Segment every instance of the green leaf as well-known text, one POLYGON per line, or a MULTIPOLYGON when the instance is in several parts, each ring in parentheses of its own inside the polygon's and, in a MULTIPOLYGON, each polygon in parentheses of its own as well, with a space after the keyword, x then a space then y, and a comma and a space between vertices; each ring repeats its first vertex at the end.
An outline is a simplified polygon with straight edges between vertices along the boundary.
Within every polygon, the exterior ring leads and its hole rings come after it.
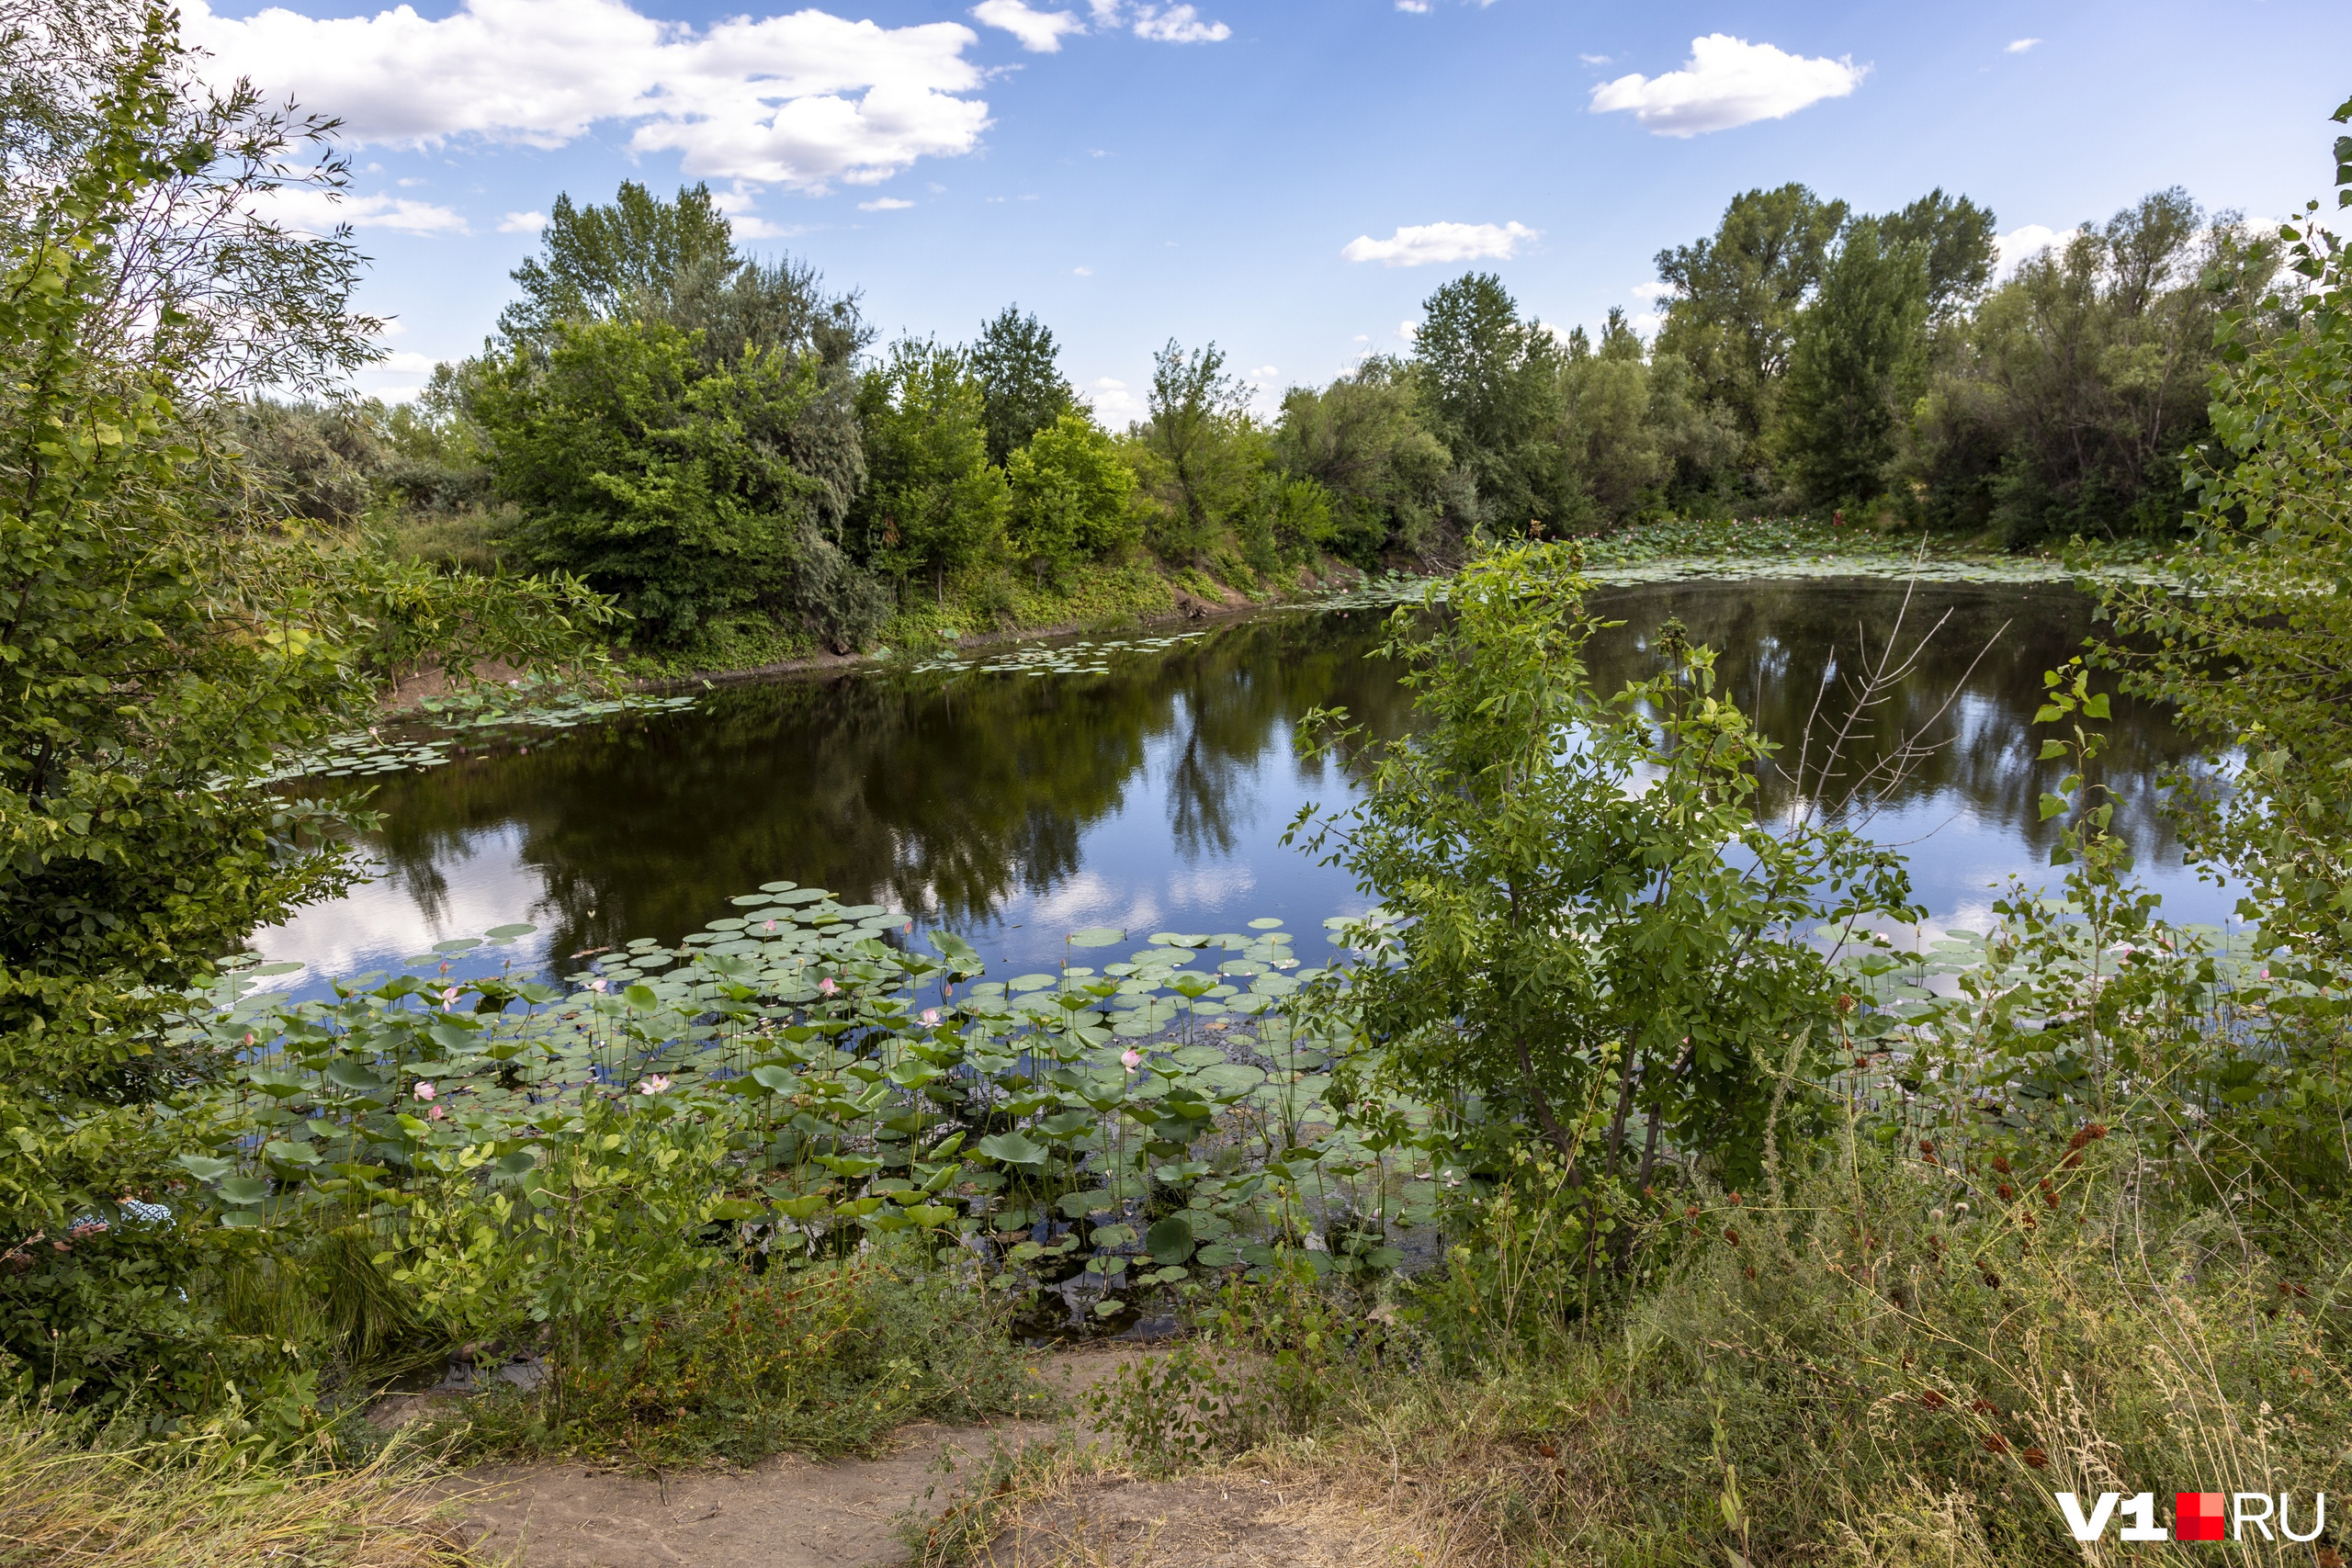
POLYGON ((228 1202, 243 1207, 249 1207, 259 1204, 270 1196, 272 1189, 267 1181, 253 1177, 232 1177, 221 1181, 217 1190, 220 1197, 228 1202))
POLYGON ((1047 1156, 1047 1150, 1018 1132, 984 1136, 973 1147, 975 1153, 987 1158, 1017 1166, 1041 1166, 1047 1156))
POLYGON ((200 1181, 209 1182, 220 1179, 235 1168, 233 1162, 226 1158, 189 1154, 176 1156, 176 1163, 200 1181))
POLYGON ((2046 821, 2064 812, 2067 808, 2067 803, 2064 796, 2044 792, 2040 795, 2040 818, 2046 821))
POLYGON ((1150 1226, 1144 1238, 1145 1246, 1153 1258, 1163 1264, 1182 1264, 1192 1257, 1195 1244, 1191 1225, 1182 1214, 1176 1214, 1161 1219, 1150 1226))

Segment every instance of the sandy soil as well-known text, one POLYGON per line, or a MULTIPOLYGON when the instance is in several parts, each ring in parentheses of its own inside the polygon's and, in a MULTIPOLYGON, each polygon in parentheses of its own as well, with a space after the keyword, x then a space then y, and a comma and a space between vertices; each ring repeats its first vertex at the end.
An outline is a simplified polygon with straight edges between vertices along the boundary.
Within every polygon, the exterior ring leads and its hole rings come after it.
MULTIPOLYGON (((704 1470, 648 1479, 565 1464, 478 1470, 467 1477, 461 1502, 483 1556, 526 1568, 872 1568, 906 1562, 896 1522, 912 1508, 931 1514, 955 1487, 938 1466, 944 1453, 966 1471, 996 1445, 1017 1446, 1047 1439, 1056 1428, 1045 1423, 1011 1422, 970 1427, 910 1427, 885 1458, 821 1462, 784 1455, 745 1471, 704 1470)), ((1363 1501, 1253 1475, 1212 1475, 1160 1483, 1106 1477, 1076 1478, 1054 1497, 1022 1510, 1019 1523, 978 1560, 995 1568, 1042 1568, 1060 1564, 1126 1568, 1358 1568, 1429 1561, 1363 1501)), ((1125 1348, 1083 1349, 1052 1357, 1045 1375, 1073 1398, 1139 1353, 1125 1348)))

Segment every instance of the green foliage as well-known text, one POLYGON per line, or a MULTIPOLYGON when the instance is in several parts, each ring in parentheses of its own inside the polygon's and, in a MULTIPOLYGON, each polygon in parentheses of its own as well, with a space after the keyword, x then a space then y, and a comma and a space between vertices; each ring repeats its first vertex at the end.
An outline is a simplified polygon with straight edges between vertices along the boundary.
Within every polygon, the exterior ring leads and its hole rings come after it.
POLYGON ((1138 537, 1139 528, 1132 502, 1136 481, 1132 469, 1121 460, 1115 443, 1082 414, 1065 411, 1013 453, 1004 470, 1010 496, 1008 541, 1014 555, 1057 577, 1081 561, 1112 554, 1138 537))
POLYGON ((1363 934, 1379 961, 1353 972, 1348 1010, 1376 1054, 1368 1080, 1443 1107, 1473 1137, 1508 1145, 1529 1134, 1550 1142, 1566 1186, 1648 1185, 1667 1140, 1703 1167, 1748 1178, 1763 1157, 1764 1114, 1786 1077, 1826 1048, 1832 972, 1804 931, 1813 922, 1865 909, 1900 914, 1909 903, 1899 860, 1843 830, 1758 822, 1750 804, 1767 746, 1713 689, 1713 655, 1667 635, 1662 674, 1607 696, 1593 692, 1579 657, 1592 623, 1568 555, 1555 547, 1506 548, 1476 559, 1451 585, 1442 622, 1398 614, 1385 654, 1403 662, 1421 723, 1417 735, 1373 750, 1364 804, 1340 818, 1316 822, 1310 807, 1293 828, 1315 852, 1330 840, 1380 910, 1363 934))
POLYGON ((577 575, 618 598, 651 641, 683 643, 708 623, 753 605, 807 618, 815 633, 838 646, 855 646, 879 622, 882 606, 869 597, 827 595, 846 567, 815 526, 810 482, 783 453, 787 433, 821 389, 816 356, 748 348, 734 365, 714 368, 704 364, 695 337, 657 321, 560 321, 544 359, 520 351, 485 368, 469 401, 490 438, 490 460, 500 495, 522 509, 521 542, 531 559, 577 575))
POLYGON ((1531 519, 1555 525, 1575 519, 1575 509, 1552 438, 1561 413, 1557 344, 1537 321, 1521 321, 1515 302, 1494 274, 1473 273, 1441 287, 1425 302, 1413 352, 1417 384, 1430 431, 1477 483, 1478 520, 1516 536, 1531 519))
POLYGON ((674 201, 662 202, 637 182, 623 182, 611 206, 576 206, 567 193, 558 195, 541 235, 543 255, 527 259, 511 275, 523 294, 500 315, 499 331, 514 344, 551 344, 560 322, 603 320, 635 314, 647 304, 667 301, 682 279, 715 263, 733 264, 731 228, 704 184, 681 188, 674 201))
POLYGON ((1330 547, 1355 564, 1369 569, 1390 548, 1424 559, 1433 552, 1447 524, 1464 528, 1475 516, 1476 491, 1468 477, 1456 471, 1451 456, 1423 420, 1411 367, 1392 357, 1373 356, 1321 391, 1297 387, 1286 393, 1272 440, 1272 460, 1283 472, 1314 480, 1328 497, 1331 521, 1330 547))
POLYGON ((1925 327, 1930 310, 1931 288, 1927 245, 1894 239, 1877 220, 1863 218, 1849 224, 1825 266, 1817 296, 1804 311, 1782 389, 1781 445, 1796 482, 1809 502, 1821 506, 1866 502, 1880 495, 1924 373, 1925 327))
MULTIPOLYGON (((155 13, 98 103, 90 141, 65 184, 44 192, 0 283, 0 352, 6 359, 0 587, 12 609, 0 637, 0 1233, 9 1247, 0 1346, 69 1386, 89 1375, 119 1391, 146 1376, 165 1389, 220 1385, 236 1356, 204 1331, 218 1315, 184 1292, 218 1250, 191 1239, 184 1216, 126 1206, 186 1177, 167 1157, 214 1126, 191 1092, 219 1064, 158 1043, 151 1032, 171 987, 199 976, 252 929, 345 887, 354 873, 331 810, 281 798, 266 786, 273 758, 356 722, 390 674, 448 659, 465 678, 475 657, 564 658, 607 607, 577 583, 440 579, 342 542, 264 528, 237 507, 243 486, 200 446, 202 423, 183 414, 215 370, 206 341, 165 334, 126 343, 110 317, 133 224, 180 183, 202 180, 219 149, 176 141, 184 64, 170 17, 155 13)), ((348 291, 349 274, 309 273, 304 287, 348 291)))
POLYGON ((1264 436, 1247 412, 1249 392, 1239 380, 1224 373, 1225 355, 1213 344, 1189 354, 1171 339, 1156 355, 1146 423, 1133 431, 1132 446, 1142 491, 1156 504, 1145 536, 1151 547, 1172 565, 1199 564, 1213 554, 1237 521, 1245 518, 1258 501, 1264 463, 1264 436))
MULTIPOLYGON (((2246 286, 2267 280, 2272 258, 2267 246, 2239 245, 2222 280, 2242 301, 2220 318, 2221 365, 2211 378, 2213 441, 2189 461, 2198 528, 2180 594, 2118 587, 2108 597, 2118 634, 2100 649, 2104 661, 2125 671, 2128 690, 2168 702, 2212 746, 2217 769, 2231 750, 2245 760, 2224 788, 2212 780, 2185 780, 2179 794, 2192 850, 2241 877, 2250 891, 2241 908, 2292 956, 2281 970, 2323 985, 2352 966, 2352 479, 2343 439, 2346 378, 2352 376, 2352 272, 2313 204, 2278 232, 2298 291, 2245 303, 2246 286)), ((2352 206, 2352 147, 2338 139, 2339 206, 2352 206)), ((2351 102, 2335 118, 2352 119, 2351 102)))
POLYGON ((943 598, 944 577, 990 560, 1002 545, 1009 502, 1004 471, 989 462, 985 391, 963 352, 926 341, 905 340, 893 346, 888 362, 866 372, 857 398, 867 446, 868 483, 857 507, 857 529, 865 557, 876 569, 903 581, 918 574, 929 577, 943 598))
POLYGON ((1076 396, 1060 371, 1054 334, 1032 314, 1023 315, 1016 306, 1010 306, 984 325, 970 352, 970 369, 981 386, 989 461, 1008 468, 1013 453, 1076 409, 1076 396))
POLYGON ((1657 258, 1659 278, 1673 290, 1657 347, 1690 364, 1702 400, 1727 410, 1733 427, 1753 444, 1774 424, 1779 383, 1794 351, 1802 308, 1819 281, 1831 245, 1849 210, 1843 201, 1823 201, 1804 186, 1792 183, 1770 190, 1752 189, 1732 199, 1713 236, 1660 252, 1657 258))
POLYGON ((1899 210, 1874 220, 1884 247, 1917 247, 1924 262, 1926 302, 1930 324, 1947 323, 1974 303, 1990 281, 1996 254, 1995 215, 1964 197, 1951 197, 1939 187, 1899 210))

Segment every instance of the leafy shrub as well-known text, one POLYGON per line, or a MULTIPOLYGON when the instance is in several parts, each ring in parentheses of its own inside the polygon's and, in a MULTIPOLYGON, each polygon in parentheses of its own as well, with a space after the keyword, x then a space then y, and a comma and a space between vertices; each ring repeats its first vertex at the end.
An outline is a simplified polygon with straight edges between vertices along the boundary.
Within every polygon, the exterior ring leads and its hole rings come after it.
POLYGON ((1057 577, 1082 560, 1108 555, 1139 536, 1139 524, 1130 507, 1136 481, 1133 471, 1119 458, 1115 443, 1082 414, 1065 412, 1009 457, 1005 471, 1011 496, 1009 542, 1015 556, 1057 577))

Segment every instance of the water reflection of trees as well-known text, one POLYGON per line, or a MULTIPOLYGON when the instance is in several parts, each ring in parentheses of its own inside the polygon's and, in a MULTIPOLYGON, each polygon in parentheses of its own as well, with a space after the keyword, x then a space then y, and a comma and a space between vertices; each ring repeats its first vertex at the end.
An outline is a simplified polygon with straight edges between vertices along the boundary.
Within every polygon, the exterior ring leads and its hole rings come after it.
MULTIPOLYGON (((1694 641, 1717 649, 1721 690, 1749 714, 1762 732, 1786 748, 1778 760, 1791 769, 1819 696, 1815 735, 1826 739, 1848 711, 1864 640, 1881 649, 1902 617, 1905 646, 1939 626, 1914 665, 1848 746, 1841 771, 1849 779, 1886 763, 1905 740, 1930 750, 1882 799, 1887 809, 1943 799, 2005 830, 2040 857, 2054 846, 2059 824, 2040 818, 2039 796, 2057 783, 2064 767, 2037 760, 2043 733, 2030 722, 2042 696, 2041 674, 2078 653, 2091 626, 2089 600, 2068 585, 1920 585, 1905 615, 1903 584, 1873 580, 1661 584, 1608 591, 1594 599, 1594 609, 1625 624, 1598 639, 1590 654, 1596 677, 1609 686, 1655 671, 1649 637, 1668 615, 1680 617, 1694 641)), ((2154 707, 2117 698, 2100 777, 2121 796, 2117 823, 2143 861, 2177 852, 2172 827, 2157 813, 2159 776, 2193 758, 2196 750, 2154 707)), ((1793 784, 1784 770, 1767 779, 1761 809, 1785 812, 1792 803, 1793 784)))
MULTIPOLYGON (((851 899, 902 906, 966 928, 980 925, 1015 892, 1044 893, 1078 872, 1085 830, 1133 804, 1164 808, 1177 853, 1189 859, 1228 854, 1250 822, 1266 771, 1288 765, 1292 728, 1309 706, 1344 705, 1377 737, 1401 733, 1410 705, 1392 670, 1372 658, 1382 617, 1361 611, 1349 617, 1287 615, 1234 627, 1150 658, 1121 657, 1110 677, 829 678, 716 690, 694 712, 588 730, 468 758, 385 789, 382 852, 405 891, 429 909, 443 891, 440 871, 485 831, 510 833, 546 886, 562 952, 639 934, 679 934, 708 919, 725 897, 779 877, 827 886, 851 899)), ((2067 587, 1924 588, 1911 624, 1921 630, 1949 611, 1944 627, 1855 746, 1849 767, 1872 766, 1908 736, 1936 747, 1887 804, 1951 803, 2044 854, 2055 836, 2037 805, 2057 771, 2036 761, 2041 673, 2073 654, 2089 626, 2086 602, 2067 587)), ((1590 650, 1596 679, 1611 687, 1656 669, 1646 639, 1668 614, 1719 652, 1723 688, 1776 740, 1798 740, 1826 671, 1853 669, 1859 637, 1885 637, 1903 590, 1886 582, 1672 583, 1602 592, 1594 607, 1623 623, 1590 650)), ((2118 817, 2143 857, 2170 851, 2169 830, 2154 813, 2155 777, 2191 750, 2158 715, 2118 700, 2105 767, 2126 803, 2118 817)), ((1769 782, 1765 809, 1787 808, 1789 784, 1769 782)))
POLYGON ((1041 894, 1077 872, 1083 831, 1125 807, 1152 761, 1180 853, 1226 853, 1249 813, 1258 767, 1288 752, 1292 729, 1309 706, 1344 705, 1383 735, 1396 732, 1408 706, 1392 674, 1366 654, 1378 638, 1374 616, 1350 618, 1283 616, 1227 629, 1152 659, 1121 659, 1109 677, 831 678, 715 690, 691 713, 578 732, 558 740, 468 757, 382 791, 385 829, 376 847, 404 892, 429 909, 445 891, 440 870, 483 830, 503 827, 520 838, 520 859, 543 878, 560 950, 699 927, 723 897, 780 877, 829 887, 849 899, 892 904, 958 925, 978 925, 1017 889, 1041 894))

